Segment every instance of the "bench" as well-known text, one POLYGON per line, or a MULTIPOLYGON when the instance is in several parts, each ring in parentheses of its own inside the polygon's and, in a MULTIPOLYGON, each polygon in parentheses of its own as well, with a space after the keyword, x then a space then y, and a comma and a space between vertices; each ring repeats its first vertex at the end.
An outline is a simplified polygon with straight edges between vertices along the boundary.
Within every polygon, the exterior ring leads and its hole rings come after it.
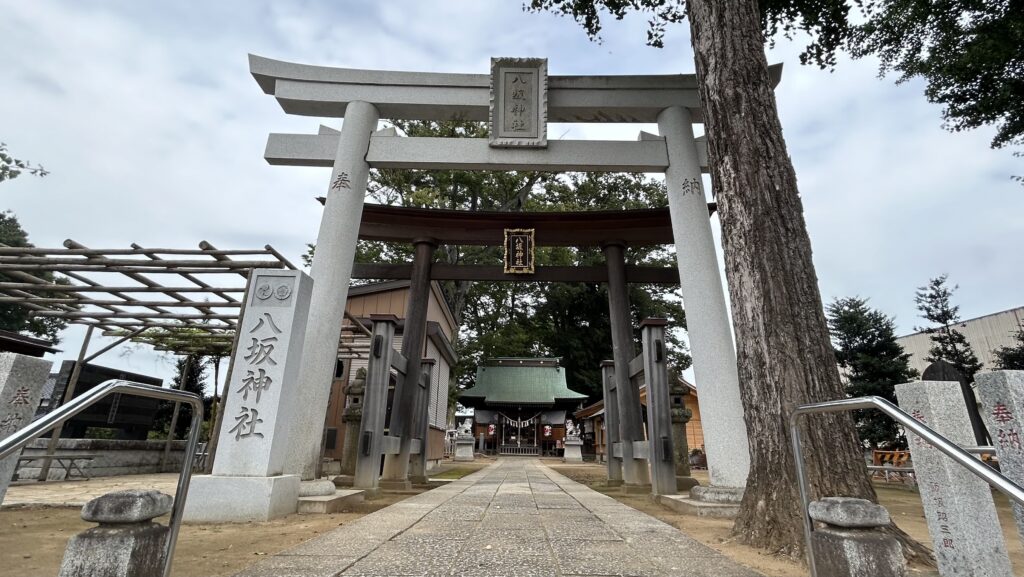
POLYGON ((914 469, 910 465, 911 453, 907 450, 893 450, 889 451, 879 450, 873 450, 872 465, 868 467, 873 479, 880 479, 887 483, 893 480, 903 483, 914 483, 914 469))
POLYGON ((15 469, 14 480, 18 480, 18 475, 17 471, 26 463, 34 461, 43 461, 45 464, 46 459, 52 459, 51 463, 51 467, 63 468, 65 475, 65 479, 69 480, 75 478, 87 480, 90 478, 86 470, 88 467, 97 456, 92 454, 55 454, 48 457, 45 455, 24 456, 19 456, 17 462, 15 469))

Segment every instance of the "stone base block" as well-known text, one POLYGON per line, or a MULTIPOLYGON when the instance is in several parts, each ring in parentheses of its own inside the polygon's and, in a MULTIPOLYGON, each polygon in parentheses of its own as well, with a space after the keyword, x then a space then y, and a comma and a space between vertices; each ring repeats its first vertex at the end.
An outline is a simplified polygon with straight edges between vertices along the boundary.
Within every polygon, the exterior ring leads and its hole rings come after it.
POLYGON ((577 445, 566 445, 564 449, 563 461, 569 463, 582 463, 583 461, 581 447, 577 445))
POLYGON ((707 486, 695 486, 690 491, 690 498, 694 500, 708 503, 729 504, 739 505, 742 500, 744 491, 742 488, 724 487, 711 485, 707 486))
POLYGON ((342 488, 343 487, 348 488, 353 486, 354 482, 354 476, 342 474, 331 477, 331 481, 332 480, 336 487, 342 488))
POLYGON ((651 492, 652 488, 651 484, 635 484, 623 483, 621 486, 622 493, 628 495, 647 494, 651 492))
POLYGON ((325 514, 336 513, 364 500, 364 490, 346 489, 344 490, 336 490, 333 495, 325 496, 310 496, 300 497, 298 501, 298 508, 297 512, 301 514, 325 514))
POLYGON ((77 577, 155 575, 160 575, 163 569, 164 548, 169 528, 156 523, 146 522, 137 524, 103 525, 89 529, 68 540, 58 577, 77 577))
POLYGON ((661 495, 658 499, 659 503, 675 511, 688 515, 704 517, 721 518, 735 518, 739 512, 739 504, 721 503, 708 502, 696 500, 688 496, 680 495, 661 495))
POLYGON ((314 497, 333 496, 337 488, 332 481, 325 479, 318 479, 320 480, 301 481, 300 486, 299 497, 314 497))
POLYGON ((429 480, 427 476, 423 475, 410 475, 409 480, 412 485, 426 485, 429 480))
POLYGON ((619 487, 623 486, 624 482, 622 479, 609 479, 604 482, 604 486, 609 487, 619 487))
POLYGON ((382 491, 393 492, 408 491, 412 490, 412 482, 407 479, 402 480, 380 479, 379 482, 379 487, 382 491))
POLYGON ((301 478, 295 475, 284 475, 272 477, 249 477, 202 475, 193 477, 185 505, 183 518, 185 522, 200 523, 265 521, 297 512, 301 478))
POLYGON ((812 545, 814 549, 818 574, 833 577, 904 577, 906 573, 905 561, 900 543, 893 537, 880 532, 857 530, 845 530, 829 527, 822 529, 816 529, 812 534, 812 545))
POLYGON ((700 485, 699 481, 692 477, 686 476, 677 476, 676 479, 677 487, 677 491, 685 493, 691 490, 691 489, 700 485))

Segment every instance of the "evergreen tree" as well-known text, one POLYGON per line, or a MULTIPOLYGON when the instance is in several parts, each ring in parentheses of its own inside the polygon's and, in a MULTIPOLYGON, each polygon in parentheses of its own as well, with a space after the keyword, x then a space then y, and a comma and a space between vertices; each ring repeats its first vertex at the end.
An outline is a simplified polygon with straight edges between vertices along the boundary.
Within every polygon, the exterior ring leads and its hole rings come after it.
POLYGON ((953 365, 969 382, 973 382, 975 374, 982 369, 982 365, 964 335, 954 327, 960 323, 959 307, 952 304, 951 300, 953 293, 958 287, 948 288, 946 284, 948 275, 942 275, 930 280, 928 285, 919 288, 916 294, 915 301, 922 317, 933 325, 919 329, 930 335, 933 344, 926 359, 928 363, 943 360, 953 365))
POLYGON ((999 370, 1024 370, 1024 327, 1021 327, 1015 334, 1016 345, 1010 346, 1004 346, 997 349, 993 350, 993 354, 996 358, 995 368, 999 370))
MULTIPOLYGON (((910 356, 896 341, 894 320, 880 311, 868 307, 867 300, 857 297, 835 298, 826 308, 826 312, 838 363, 848 379, 846 390, 851 397, 878 396, 896 403, 895 385, 907 382, 917 377, 918 373, 908 365, 910 356)), ((854 413, 860 439, 872 448, 895 449, 906 447, 906 441, 895 421, 878 411, 866 410, 854 413)))
MULTIPOLYGON (((55 343, 59 342, 59 332, 67 326, 67 322, 61 319, 52 317, 33 317, 25 306, 13 303, 0 303, 0 329, 37 336, 55 343)), ((34 247, 29 241, 27 233, 23 230, 15 215, 10 211, 0 212, 0 246, 19 247, 34 247)), ((63 277, 57 278, 51 271, 33 271, 33 275, 46 281, 61 284, 70 284, 63 277)), ((24 282, 24 280, 0 273, 0 282, 24 282)), ((39 292, 39 296, 67 296, 56 293, 39 292)))
MULTIPOLYGON (((212 396, 206 394, 207 366, 208 362, 206 357, 196 354, 192 354, 176 358, 175 367, 176 371, 172 381, 172 388, 198 394, 203 399, 204 409, 204 416, 207 420, 211 414, 212 404, 212 396)), ((166 438, 173 415, 173 403, 165 402, 160 404, 154 420, 153 429, 160 437, 166 438)), ((180 411, 175 428, 175 439, 183 439, 187 433, 191 419, 189 409, 185 408, 180 411)))

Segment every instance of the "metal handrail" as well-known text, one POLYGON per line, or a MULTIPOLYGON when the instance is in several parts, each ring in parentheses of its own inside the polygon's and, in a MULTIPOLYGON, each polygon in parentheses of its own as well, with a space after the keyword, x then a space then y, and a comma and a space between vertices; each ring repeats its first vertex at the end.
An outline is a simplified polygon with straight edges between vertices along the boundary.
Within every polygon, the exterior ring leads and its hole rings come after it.
POLYGON ((803 511, 803 518, 808 559, 812 577, 818 577, 812 541, 813 524, 809 512, 809 491, 801 445, 799 423, 800 417, 809 414, 842 412, 860 409, 878 409, 961 465, 1020 505, 1024 505, 1024 488, 1004 476, 973 456, 970 452, 983 453, 991 452, 992 447, 974 447, 962 448, 914 418, 889 401, 878 396, 870 396, 802 405, 796 407, 790 416, 790 427, 798 484, 803 511))
POLYGON ((203 402, 197 394, 115 379, 106 381, 39 418, 10 436, 0 440, 0 460, 11 455, 45 432, 62 424, 110 394, 124 394, 187 403, 192 407, 192 418, 191 427, 168 526, 169 531, 164 554, 162 577, 169 577, 173 554, 176 544, 184 505, 189 487, 192 467, 192 459, 197 447, 203 415, 203 402))

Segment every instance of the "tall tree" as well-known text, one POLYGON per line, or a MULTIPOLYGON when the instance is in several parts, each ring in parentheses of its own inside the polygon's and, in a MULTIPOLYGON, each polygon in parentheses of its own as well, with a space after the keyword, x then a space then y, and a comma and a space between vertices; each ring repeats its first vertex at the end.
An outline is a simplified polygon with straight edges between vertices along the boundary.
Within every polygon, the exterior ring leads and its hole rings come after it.
MULTIPOLYGON (((857 297, 834 299, 826 309, 837 361, 847 377, 846 393, 852 397, 879 396, 896 404, 895 385, 917 378, 918 374, 909 364, 910 354, 906 353, 896 340, 894 319, 867 305, 867 300, 857 297)), ((861 441, 873 448, 891 449, 906 448, 906 440, 894 420, 877 411, 865 410, 855 412, 854 416, 861 441)))
POLYGON ((35 176, 43 177, 49 174, 41 165, 34 165, 29 161, 16 158, 11 154, 5 143, 0 142, 0 182, 13 179, 25 173, 35 176))
MULTIPOLYGON (((13 303, 0 303, 0 329, 37 336, 55 343, 59 342, 59 334, 67 325, 66 321, 53 317, 33 317, 29 308, 22 305, 13 303)), ((27 234, 11 211, 0 212, 0 246, 21 247, 34 247, 29 241, 27 234)), ((60 284, 68 284, 68 279, 55 277, 54 273, 47 271, 33 272, 34 277, 60 284)), ((0 273, 0 282, 24 282, 25 279, 6 274, 0 273)), ((56 293, 41 292, 39 296, 61 296, 56 293)))
MULTIPOLYGON (((790 411, 798 404, 838 399, 846 396, 835 361, 811 254, 811 248, 795 174, 782 132, 764 50, 765 32, 803 30, 813 38, 802 58, 825 67, 835 63, 835 51, 849 37, 848 6, 841 0, 794 2, 787 0, 688 0, 564 0, 531 0, 532 9, 549 9, 572 15, 592 36, 600 32, 599 6, 620 18, 633 9, 654 13, 649 42, 660 45, 659 26, 688 19, 695 58, 698 87, 707 136, 712 183, 718 202, 737 351, 738 372, 750 447, 751 470, 734 532, 742 543, 794 556, 803 555, 803 517, 795 479, 795 464, 787 424, 790 411)), ((812 496, 843 495, 877 500, 868 477, 851 416, 845 415, 806 418, 803 435, 812 496)), ((908 554, 925 550, 900 531, 908 554)))
MULTIPOLYGON (((209 419, 213 396, 206 393, 206 386, 208 359, 202 355, 191 354, 178 357, 175 362, 175 374, 172 380, 172 388, 197 394, 203 399, 204 407, 204 415, 209 419)), ((171 421, 173 417, 173 403, 163 401, 158 408, 154 421, 153 430, 162 433, 165 438, 170 429, 171 421)), ((180 413, 175 428, 175 438, 182 439, 187 432, 190 424, 190 417, 180 413)))
POLYGON ((926 358, 927 362, 945 361, 952 365, 967 378, 968 382, 973 382, 975 374, 983 367, 963 333, 955 328, 960 322, 959 307, 952 304, 951 298, 958 286, 947 287, 948 275, 942 275, 930 280, 927 285, 919 288, 916 293, 915 300, 922 317, 932 325, 919 329, 930 335, 932 345, 926 358))
POLYGON ((1024 327, 1022 327, 1013 335, 1016 342, 1013 346, 1002 346, 992 351, 996 359, 995 368, 999 370, 1024 370, 1024 327))

